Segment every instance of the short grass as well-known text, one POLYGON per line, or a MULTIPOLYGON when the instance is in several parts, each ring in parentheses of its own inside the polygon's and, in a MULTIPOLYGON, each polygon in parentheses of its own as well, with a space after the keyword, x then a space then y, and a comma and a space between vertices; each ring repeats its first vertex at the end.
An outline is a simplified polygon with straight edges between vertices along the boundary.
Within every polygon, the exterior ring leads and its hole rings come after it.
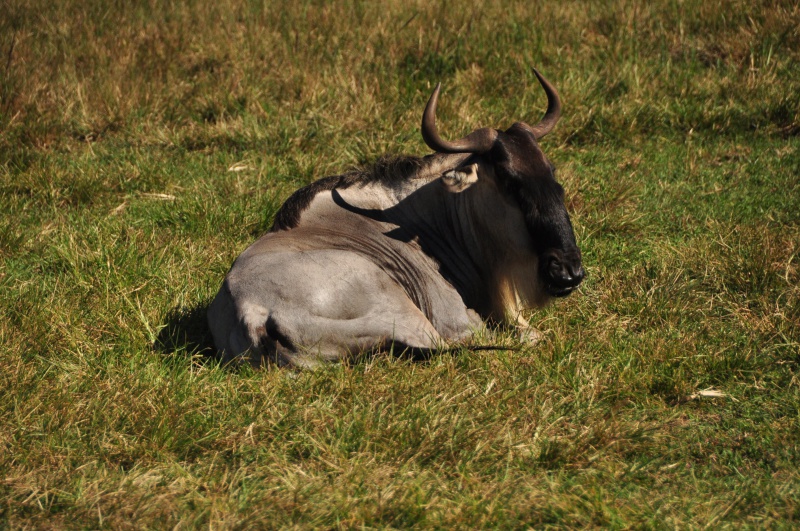
POLYGON ((796 2, 716 0, 526 2, 255 2, 135 2, 4 0, 0 10, 0 526, 15 528, 399 528, 632 527, 651 528, 794 527, 800 524, 800 9, 796 2), (427 154, 418 131, 420 112, 435 81, 443 81, 440 124, 447 136, 539 117, 545 103, 529 67, 538 66, 562 92, 566 115, 542 147, 558 167, 589 276, 579 292, 529 316, 547 339, 533 349, 447 353, 422 364, 381 355, 314 372, 223 368, 209 358, 204 311, 235 256, 269 227, 278 205, 298 186, 389 153, 427 154))

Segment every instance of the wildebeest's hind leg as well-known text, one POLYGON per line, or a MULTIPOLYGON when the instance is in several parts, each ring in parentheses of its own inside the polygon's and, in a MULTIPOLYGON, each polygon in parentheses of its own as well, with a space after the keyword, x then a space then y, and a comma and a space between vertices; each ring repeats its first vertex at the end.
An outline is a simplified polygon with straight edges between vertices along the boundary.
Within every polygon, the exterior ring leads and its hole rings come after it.
POLYGON ((317 366, 322 362, 329 362, 372 350, 391 350, 397 354, 407 350, 414 356, 427 357, 442 343, 441 337, 417 308, 409 300, 408 307, 400 309, 396 307, 379 315, 367 315, 353 319, 333 319, 307 313, 292 312, 289 316, 274 313, 259 330, 261 334, 259 349, 266 361, 275 361, 279 364, 311 368, 317 366))

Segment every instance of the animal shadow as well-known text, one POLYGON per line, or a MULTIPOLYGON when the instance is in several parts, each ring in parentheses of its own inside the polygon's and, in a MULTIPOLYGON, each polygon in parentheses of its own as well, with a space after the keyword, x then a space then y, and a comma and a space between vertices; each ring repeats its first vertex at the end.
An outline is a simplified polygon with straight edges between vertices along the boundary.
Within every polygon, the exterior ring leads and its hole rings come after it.
POLYGON ((217 359, 217 354, 206 316, 209 304, 203 303, 192 306, 178 306, 171 309, 167 314, 164 321, 164 325, 160 331, 152 347, 157 351, 165 355, 180 353, 190 357, 198 356, 203 362, 217 359))

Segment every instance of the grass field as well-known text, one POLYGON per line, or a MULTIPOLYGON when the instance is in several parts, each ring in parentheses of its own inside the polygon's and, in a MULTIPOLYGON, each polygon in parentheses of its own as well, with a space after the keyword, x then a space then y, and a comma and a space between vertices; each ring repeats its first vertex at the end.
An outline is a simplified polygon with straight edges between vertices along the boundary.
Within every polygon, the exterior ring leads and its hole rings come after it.
POLYGON ((785 528, 800 526, 800 12, 797 2, 714 0, 504 2, 164 2, 3 0, 0 14, 0 528, 490 528, 494 527, 785 528), (278 206, 296 187, 391 153, 427 154, 418 130, 422 108, 436 81, 444 83, 439 115, 443 135, 453 137, 483 126, 506 127, 516 120, 538 121, 546 102, 529 67, 536 66, 561 90, 565 117, 541 145, 557 167, 589 276, 577 293, 527 317, 547 338, 534 348, 442 354, 423 364, 382 355, 314 372, 224 368, 209 357, 205 310, 235 256, 269 227, 278 206))

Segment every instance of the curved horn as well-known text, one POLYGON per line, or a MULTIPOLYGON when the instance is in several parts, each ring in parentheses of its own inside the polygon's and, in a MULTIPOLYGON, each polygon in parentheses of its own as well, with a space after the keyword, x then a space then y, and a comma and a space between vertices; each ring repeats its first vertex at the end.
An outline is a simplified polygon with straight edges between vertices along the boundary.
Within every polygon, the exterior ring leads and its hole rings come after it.
POLYGON ((496 130, 489 128, 478 129, 461 139, 452 142, 444 140, 439 136, 436 125, 435 114, 441 84, 438 83, 426 106, 422 120, 421 133, 426 144, 436 152, 449 153, 484 153, 490 150, 494 144, 498 134, 496 130))
POLYGON ((561 115, 561 102, 557 91, 534 67, 533 71, 544 89, 548 99, 548 108, 543 118, 535 126, 531 126, 524 124, 537 140, 538 140, 553 130, 561 115))

